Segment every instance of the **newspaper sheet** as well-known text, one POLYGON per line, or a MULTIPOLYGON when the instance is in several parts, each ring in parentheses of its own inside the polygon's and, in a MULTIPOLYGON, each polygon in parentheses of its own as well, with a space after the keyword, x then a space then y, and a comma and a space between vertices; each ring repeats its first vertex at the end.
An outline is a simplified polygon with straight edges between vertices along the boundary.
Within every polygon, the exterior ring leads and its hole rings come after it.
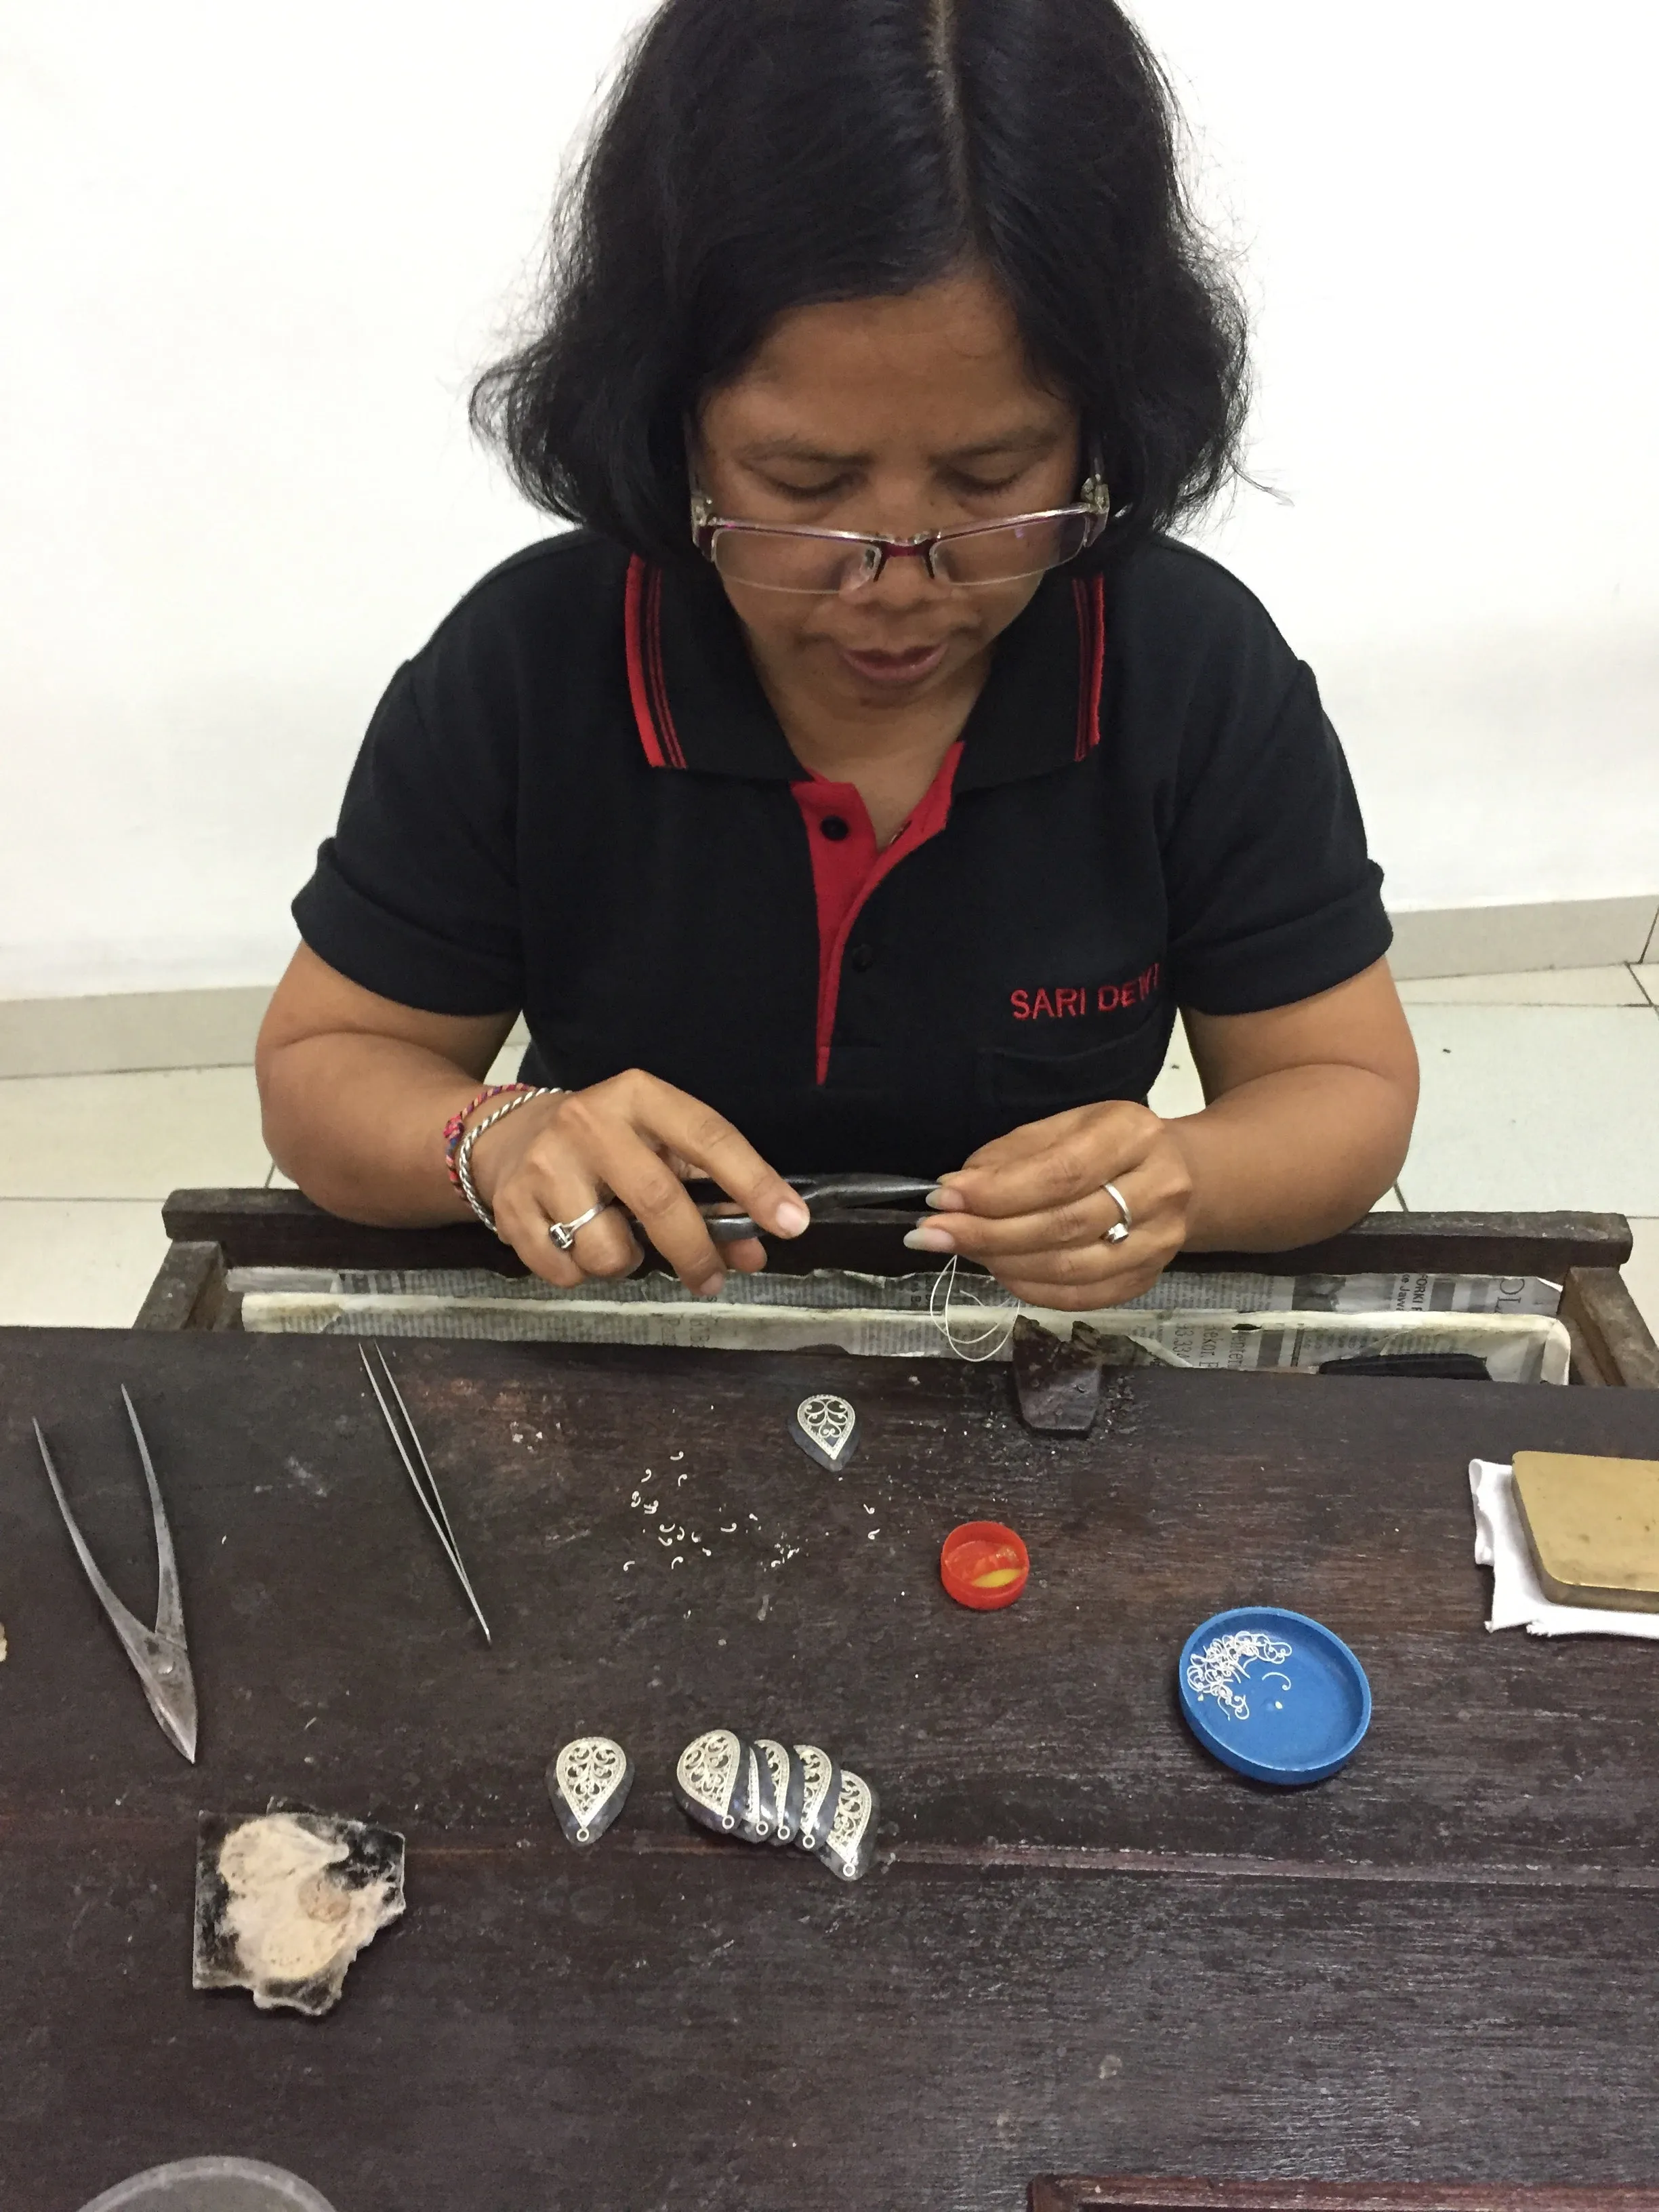
MULTIPOLYGON (((875 1277, 828 1271, 800 1277, 732 1277, 719 1300, 696 1299, 672 1278, 656 1275, 568 1291, 480 1273, 465 1275, 250 1269, 233 1271, 228 1286, 242 1297, 242 1324, 248 1331, 660 1346, 741 1351, 830 1347, 863 1356, 1008 1358, 1013 1320, 1022 1311, 1062 1337, 1080 1320, 1121 1344, 1121 1364, 1253 1370, 1313 1370, 1326 1360, 1382 1351, 1475 1353, 1497 1380, 1565 1382, 1570 1354, 1565 1329, 1547 1313, 1462 1307, 1413 1297, 1393 1310, 1352 1311, 1345 1302, 1310 1308, 1150 1308, 1142 1302, 1076 1315, 1022 1307, 988 1277, 960 1277, 947 1303, 939 1276, 875 1277)), ((1183 1284, 1210 1297, 1220 1285, 1236 1292, 1242 1279, 1188 1272, 1183 1284)), ((1375 1278, 1382 1286, 1442 1282, 1448 1279, 1375 1278)))
MULTIPOLYGON (((1537 1278, 1424 1273, 1279 1276, 1175 1267, 1150 1290, 1118 1310, 1127 1312, 1213 1311, 1226 1312, 1517 1314, 1557 1315, 1561 1286, 1537 1278)), ((507 1278, 486 1271, 283 1269, 264 1267, 231 1270, 230 1291, 254 1296, 284 1291, 348 1297, 410 1296, 507 1303, 590 1304, 620 1306, 685 1304, 704 1306, 672 1278, 659 1272, 616 1281, 590 1282, 572 1291, 533 1278, 507 1278)), ((941 1292, 935 1271, 893 1276, 825 1269, 801 1276, 769 1273, 729 1276, 718 1305, 927 1312, 941 1292)), ((963 1267, 955 1278, 957 1296, 1012 1307, 1012 1296, 987 1273, 963 1267)))

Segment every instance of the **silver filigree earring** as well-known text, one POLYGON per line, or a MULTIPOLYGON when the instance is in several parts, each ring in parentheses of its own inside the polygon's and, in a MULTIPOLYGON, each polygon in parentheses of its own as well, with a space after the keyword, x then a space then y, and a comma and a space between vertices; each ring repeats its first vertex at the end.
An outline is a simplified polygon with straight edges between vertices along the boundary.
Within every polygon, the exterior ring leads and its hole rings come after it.
POLYGON ((865 1780, 849 1769, 842 1771, 839 1796, 828 1832, 821 1844, 819 1856, 833 1872, 847 1881, 859 1881, 867 1870, 873 1858, 876 1828, 880 1815, 876 1795, 865 1780))
POLYGON ((674 1791, 684 1809, 702 1825, 722 1834, 734 1833, 747 1809, 744 1745, 732 1731, 717 1729, 703 1733, 684 1748, 676 1767, 674 1791))
POLYGON ((855 1449, 858 1424, 855 1409, 845 1398, 831 1394, 816 1394, 800 1401, 787 1425, 790 1436, 811 1459, 827 1468, 838 1469, 850 1462, 855 1449))
POLYGON ((634 1778, 635 1767, 620 1744, 605 1736, 592 1735, 577 1738, 563 1746, 549 1765, 546 1779, 549 1794, 568 1840, 582 1847, 597 1841, 612 1825, 623 1809, 634 1778))
POLYGON ((793 1747, 804 1769, 803 1799, 798 1832, 799 1845, 809 1852, 816 1851, 830 1831, 841 1794, 842 1771, 834 1759, 820 1747, 809 1744, 798 1744, 793 1747))

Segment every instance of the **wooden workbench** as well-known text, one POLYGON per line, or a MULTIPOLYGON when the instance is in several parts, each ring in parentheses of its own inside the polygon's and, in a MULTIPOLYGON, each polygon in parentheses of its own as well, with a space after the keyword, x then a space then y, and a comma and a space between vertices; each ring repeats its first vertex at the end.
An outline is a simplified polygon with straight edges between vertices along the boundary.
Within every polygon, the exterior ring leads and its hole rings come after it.
MULTIPOLYGON (((1403 1272, 1542 1276, 1562 1285, 1561 1316, 1571 1341, 1574 1384, 1659 1389, 1659 1350, 1620 1272, 1633 1251, 1630 1224, 1623 1215, 1579 1212, 1480 1214, 1379 1212, 1316 1244, 1272 1255, 1225 1252, 1182 1255, 1182 1271, 1346 1274, 1403 1272)), ((294 1189, 174 1190, 161 1209, 170 1248, 134 1322, 138 1328, 159 1330, 239 1328, 241 1303, 226 1282, 231 1269, 270 1266, 349 1269, 480 1269, 512 1277, 528 1273, 516 1255, 475 1222, 425 1230, 368 1228, 328 1215, 294 1189)), ((793 1273, 828 1267, 878 1274, 915 1273, 917 1262, 902 1243, 915 1212, 866 1209, 814 1223, 799 1240, 768 1239, 771 1270, 793 1273)))
POLYGON ((68 2212, 122 2175, 164 2158, 229 2150, 291 2166, 346 2212, 681 2211, 1018 2212, 1035 2174, 1131 2172, 1604 2183, 1659 2181, 1652 2020, 1659 1990, 1659 1646, 1486 1633, 1487 1577, 1474 1567, 1467 1460, 1535 1446, 1659 1455, 1659 1401, 1650 1393, 1149 1373, 1116 1380, 1091 1438, 1037 1438, 1011 1415, 1006 1372, 948 1364, 421 1343, 392 1352, 496 1638, 486 1650, 392 1455, 350 1342, 215 1333, 0 1332, 0 2207, 68 2212), (276 1795, 405 1829, 410 1913, 357 1960, 337 2012, 316 2024, 188 1986, 196 1814, 258 1809, 276 1795), (1190 1627, 1225 1605, 1260 1600, 1314 1613, 1350 1641, 1370 1673, 1376 1721, 1352 1767, 1310 1793, 1261 1790, 1209 1761, 1177 1717, 1173 1664, 1190 1627), (714 1842, 690 1829, 669 1796, 672 1759, 694 1731, 716 1723, 823 1742, 872 1779, 884 1798, 883 1857, 861 1886, 843 1887, 804 1855, 714 1842), (172 1516, 203 1719, 195 1770, 167 1744, 68 1545, 27 1429, 40 1416, 92 1548, 129 1604, 149 1607, 155 1568, 142 1485, 115 1392, 125 1380, 140 1406, 172 1516), (562 1841, 542 1779, 556 1744, 587 1729, 617 1735, 640 1770, 623 1822, 586 1855, 562 1841), (934 1564, 946 1528, 985 1512, 1012 1521, 1033 1553, 1031 1587, 1008 1613, 970 1616, 943 1598, 934 1564), (841 1479, 812 1468, 783 1437, 786 1411, 812 1386, 854 1397, 865 1440, 841 1479), (629 1503, 646 1468, 725 1536, 677 1570, 629 1503))

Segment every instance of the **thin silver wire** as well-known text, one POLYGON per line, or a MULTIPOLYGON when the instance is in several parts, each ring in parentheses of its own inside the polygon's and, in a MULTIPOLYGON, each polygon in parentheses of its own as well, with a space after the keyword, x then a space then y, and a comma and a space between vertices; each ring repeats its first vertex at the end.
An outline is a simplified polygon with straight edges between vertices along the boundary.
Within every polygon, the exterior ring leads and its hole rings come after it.
POLYGON ((996 1312, 999 1318, 971 1335, 959 1338, 953 1331, 951 1307, 957 1293, 957 1259, 954 1254, 935 1277, 929 1295, 928 1316, 954 1356, 970 1364, 981 1364, 999 1358, 1011 1340, 1017 1320, 1025 1309, 1022 1302, 994 1309, 971 1289, 964 1288, 959 1304, 978 1310, 996 1312))
POLYGON ((487 1643, 494 1640, 465 1570, 433 1472, 416 1430, 379 1343, 374 1347, 386 1382, 396 1402, 425 1478, 424 1486, 380 1387, 366 1346, 360 1344, 360 1356, 389 1431, 417 1496, 476 1616, 487 1643))

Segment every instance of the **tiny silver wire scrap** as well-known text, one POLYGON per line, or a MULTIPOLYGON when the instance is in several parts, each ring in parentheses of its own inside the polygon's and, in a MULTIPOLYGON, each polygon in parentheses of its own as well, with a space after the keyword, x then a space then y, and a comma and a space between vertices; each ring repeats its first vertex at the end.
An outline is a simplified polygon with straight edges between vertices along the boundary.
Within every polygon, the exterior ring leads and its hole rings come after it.
POLYGON ((378 1377, 367 1347, 360 1344, 360 1357, 389 1432, 418 1498, 473 1611, 487 1643, 494 1640, 464 1565, 430 1464, 402 1395, 378 1342, 374 1350, 380 1370, 378 1377), (382 1377, 402 1418, 410 1441, 407 1446, 381 1386, 382 1377))

